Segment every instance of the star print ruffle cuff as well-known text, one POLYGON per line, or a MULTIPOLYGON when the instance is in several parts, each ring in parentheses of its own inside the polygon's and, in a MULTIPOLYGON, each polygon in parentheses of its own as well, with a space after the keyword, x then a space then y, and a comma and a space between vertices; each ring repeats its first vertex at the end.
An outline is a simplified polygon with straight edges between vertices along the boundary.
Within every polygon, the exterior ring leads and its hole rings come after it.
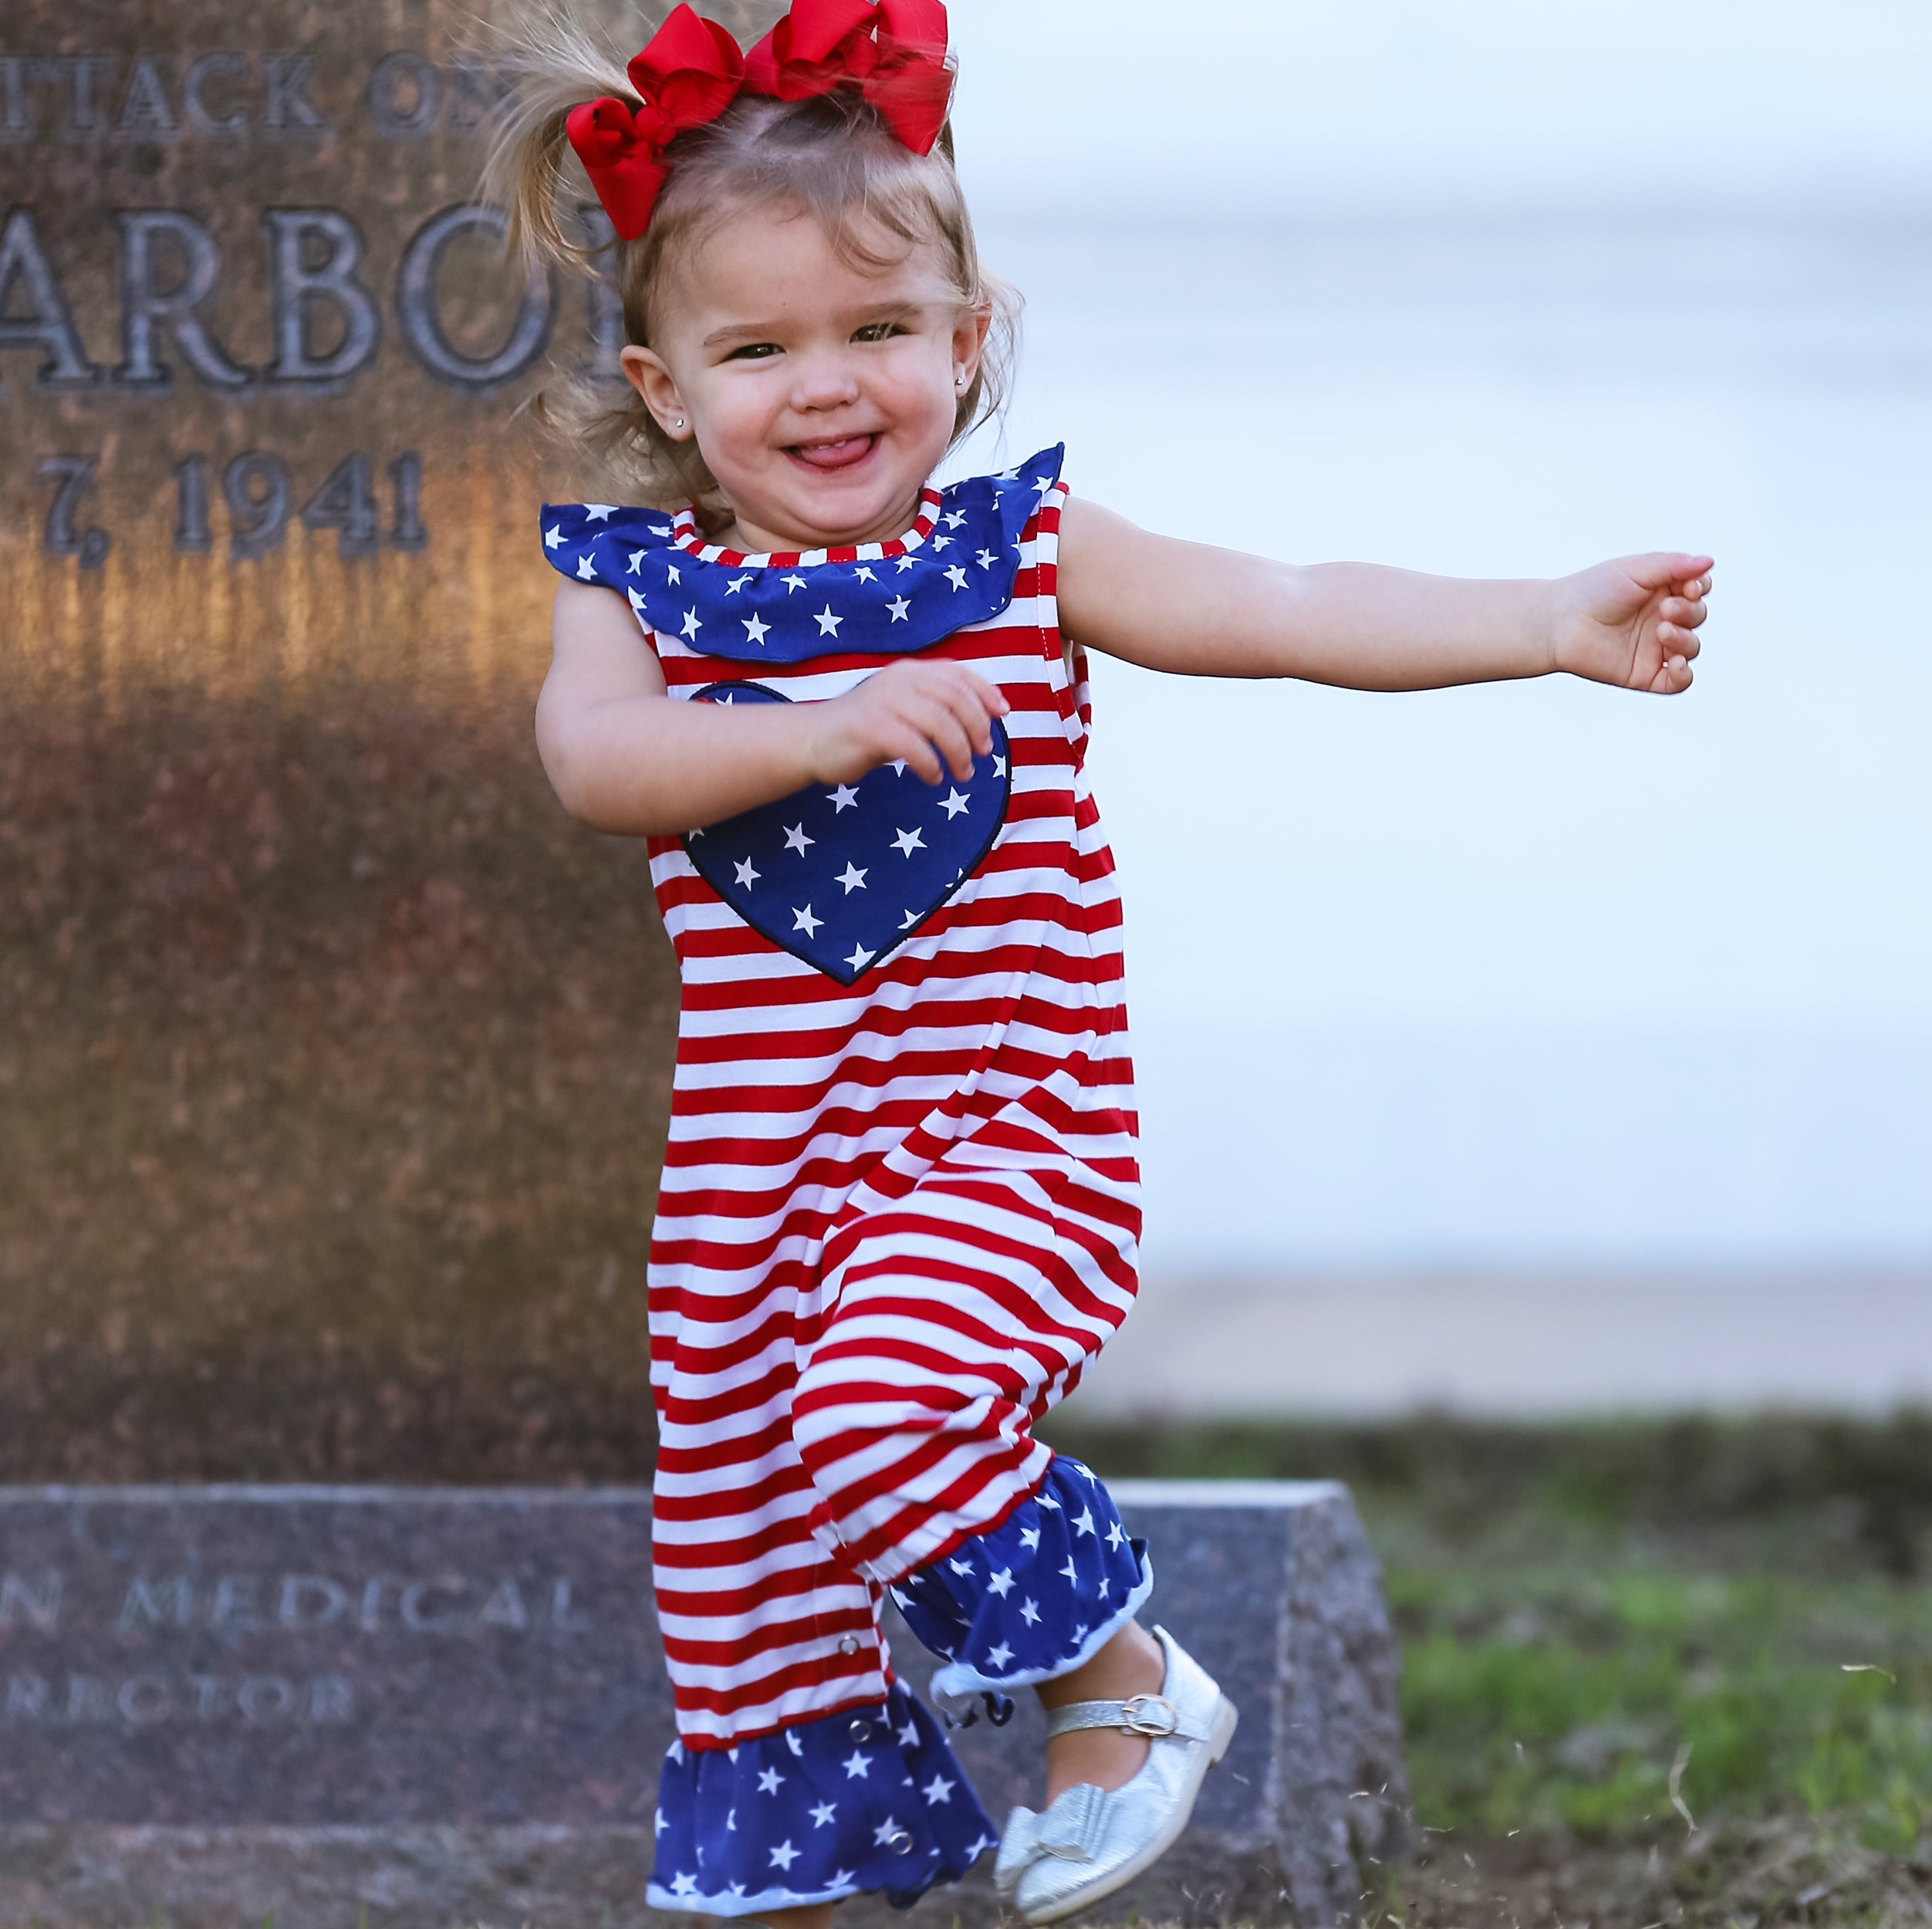
POLYGON ((946 1662, 932 1678, 931 1691, 942 1702, 1052 1679, 1083 1665, 1135 1614, 1152 1592, 1153 1578, 1144 1542, 1128 1538, 1110 1495, 1089 1469, 1065 1457, 1056 1457, 1040 1488, 1000 1525, 895 1583, 890 1591, 916 1637, 946 1662))
POLYGON ((674 1742, 664 1761, 656 1822, 656 1863, 647 1899, 656 1909, 728 1917, 836 1900, 857 1893, 883 1890, 894 1907, 908 1907, 935 1883, 958 1880, 997 1834, 932 1714, 897 1685, 882 1705, 838 1712, 721 1750, 691 1751, 674 1742))

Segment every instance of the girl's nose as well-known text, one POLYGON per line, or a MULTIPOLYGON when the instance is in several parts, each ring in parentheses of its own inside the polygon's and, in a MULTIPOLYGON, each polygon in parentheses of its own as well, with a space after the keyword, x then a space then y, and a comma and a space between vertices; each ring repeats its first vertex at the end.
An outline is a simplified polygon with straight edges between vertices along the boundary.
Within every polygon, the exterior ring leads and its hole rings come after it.
POLYGON ((836 353, 815 355, 804 360, 797 370, 793 397, 794 407, 804 410, 821 413, 847 405, 859 399, 859 385, 849 359, 836 353))

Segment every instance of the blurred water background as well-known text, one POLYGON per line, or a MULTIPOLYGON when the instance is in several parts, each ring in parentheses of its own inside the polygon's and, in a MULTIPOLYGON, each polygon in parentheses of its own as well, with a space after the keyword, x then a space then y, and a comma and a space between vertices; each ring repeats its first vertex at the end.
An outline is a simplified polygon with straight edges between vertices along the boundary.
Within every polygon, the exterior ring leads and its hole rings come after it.
POLYGON ((1721 560, 1697 689, 1672 704, 1554 681, 1403 697, 1177 682, 1107 663, 1099 672, 1096 780, 1124 877, 1149 1192, 1147 1304, 1092 1397, 1116 1404, 1369 1407, 1428 1397, 1501 1410, 1626 1404, 1883 1403, 1932 1392, 1932 795, 1924 745, 1932 693, 1924 568, 1932 493, 1932 21, 1905 5, 1364 4, 1237 0, 1205 15, 1148 5, 978 0, 960 8, 962 158, 990 258, 1028 298, 1025 364, 1003 442, 1014 453, 1065 437, 1072 485, 1157 529, 1301 560, 1357 556, 1451 573, 1542 576, 1649 547, 1704 547, 1721 560))

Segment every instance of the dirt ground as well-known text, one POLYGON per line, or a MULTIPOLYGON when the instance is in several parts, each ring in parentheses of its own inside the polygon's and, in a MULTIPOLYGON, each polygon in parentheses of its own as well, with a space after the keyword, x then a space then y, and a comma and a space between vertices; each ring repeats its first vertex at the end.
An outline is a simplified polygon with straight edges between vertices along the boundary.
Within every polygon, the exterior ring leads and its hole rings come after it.
POLYGON ((1932 1922, 1932 1853, 1902 1858, 1872 1850, 1826 1826, 1788 1818, 1687 1833, 1680 1829, 1667 1843, 1610 1848, 1581 1844, 1428 1835, 1414 1864, 1390 1874, 1389 1894, 1365 1920, 1387 1929, 1900 1929, 1932 1922))

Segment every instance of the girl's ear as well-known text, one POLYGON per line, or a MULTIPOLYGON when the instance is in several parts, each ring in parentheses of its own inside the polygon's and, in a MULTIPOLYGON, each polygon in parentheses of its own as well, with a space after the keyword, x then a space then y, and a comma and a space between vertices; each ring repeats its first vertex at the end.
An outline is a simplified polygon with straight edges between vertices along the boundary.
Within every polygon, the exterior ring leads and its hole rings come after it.
POLYGON ((690 439, 693 434, 689 411, 678 391, 677 383, 667 367, 652 350, 633 344, 624 346, 619 358, 624 374, 650 410, 661 431, 671 440, 681 441, 690 439))
POLYGON ((978 373, 987 337, 992 320, 992 309, 990 303, 962 312, 955 327, 952 344, 953 361, 961 389, 969 388, 978 373))

